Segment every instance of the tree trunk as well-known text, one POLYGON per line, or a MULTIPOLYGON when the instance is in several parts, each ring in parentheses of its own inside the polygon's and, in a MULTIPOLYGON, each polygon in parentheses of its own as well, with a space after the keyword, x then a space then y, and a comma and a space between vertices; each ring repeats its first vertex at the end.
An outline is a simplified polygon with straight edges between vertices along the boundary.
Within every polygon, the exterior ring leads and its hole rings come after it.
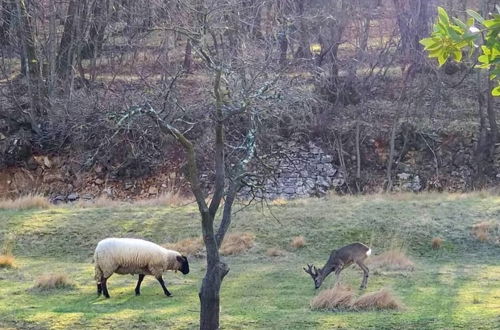
POLYGON ((486 79, 488 79, 486 96, 487 98, 486 103, 487 115, 491 133, 491 137, 492 155, 494 151, 495 145, 498 141, 498 127, 496 119, 496 112, 494 106, 494 100, 491 91, 495 86, 494 81, 489 78, 493 71, 493 66, 489 69, 489 73, 486 79))
POLYGON ((203 280, 199 295, 201 307, 200 314, 200 329, 205 330, 214 330, 219 328, 220 295, 219 295, 222 279, 220 265, 220 259, 218 250, 218 246, 215 239, 213 224, 215 219, 209 214, 201 216, 203 217, 202 224, 203 238, 207 251, 207 268, 205 276, 203 280))
POLYGON ((31 103, 30 106, 32 110, 30 114, 30 119, 32 124, 32 128, 35 132, 39 131, 38 117, 46 115, 46 109, 43 101, 45 97, 43 82, 41 76, 40 63, 38 59, 36 45, 36 38, 32 26, 31 18, 25 0, 19 0, 17 3, 17 9, 19 17, 20 27, 19 33, 22 45, 21 58, 25 66, 25 72, 22 72, 27 76, 28 86, 28 91, 31 103))
POLYGON ((299 45, 295 55, 296 58, 311 58, 311 53, 309 47, 309 40, 308 35, 307 26, 304 15, 305 13, 304 9, 304 5, 305 5, 303 0, 296 0, 296 6, 299 23, 298 34, 299 32, 299 45))
POLYGON ((189 74, 193 73, 192 62, 193 61, 192 56, 192 44, 190 39, 188 38, 185 49, 184 61, 183 66, 186 72, 189 74))
POLYGON ((401 40, 401 51, 403 55, 403 59, 402 68, 405 76, 413 76, 414 73, 421 72, 425 64, 425 55, 423 51, 423 46, 418 42, 429 34, 429 25, 430 21, 429 8, 430 7, 429 0, 393 0, 396 11, 396 20, 399 28, 401 40))
POLYGON ((89 35, 88 41, 85 46, 82 50, 82 57, 87 59, 94 58, 100 54, 104 42, 104 38, 105 30, 107 25, 109 14, 108 16, 109 0, 99 0, 94 3, 92 14, 92 22, 90 26, 89 35))
POLYGON ((0 20, 0 45, 9 45, 11 42, 11 31, 15 9, 15 5, 13 0, 2 0, 0 4, 1 5, 0 20))
MULTIPOLYGON (((495 149, 495 145, 498 141, 498 127, 496 119, 496 112, 494 106, 494 102, 495 102, 491 93, 492 90, 495 86, 494 81, 489 78, 493 73, 493 65, 486 76, 487 81, 486 106, 488 120, 491 134, 491 138, 490 142, 491 144, 490 155, 493 156, 495 149)), ((487 0, 483 0, 482 6, 481 10, 483 17, 487 17, 488 13, 493 10, 493 5, 495 1, 487 0)))
POLYGON ((278 41, 280 53, 279 62, 280 66, 285 66, 287 62, 288 41, 288 39, 286 33, 286 26, 283 26, 283 30, 278 33, 278 41))
POLYGON ((83 0, 70 0, 68 7, 67 16, 64 25, 64 30, 61 39, 56 61, 57 71, 61 79, 67 78, 73 67, 78 54, 78 50, 82 37, 83 23, 86 18, 87 1, 83 0))

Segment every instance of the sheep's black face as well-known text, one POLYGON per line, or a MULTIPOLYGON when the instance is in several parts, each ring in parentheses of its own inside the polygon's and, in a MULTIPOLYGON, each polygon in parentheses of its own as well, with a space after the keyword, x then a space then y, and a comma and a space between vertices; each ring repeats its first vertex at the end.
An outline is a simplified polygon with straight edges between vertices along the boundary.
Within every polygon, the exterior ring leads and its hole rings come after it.
POLYGON ((177 260, 180 264, 179 271, 185 275, 189 273, 189 264, 187 258, 184 256, 177 256, 177 260))

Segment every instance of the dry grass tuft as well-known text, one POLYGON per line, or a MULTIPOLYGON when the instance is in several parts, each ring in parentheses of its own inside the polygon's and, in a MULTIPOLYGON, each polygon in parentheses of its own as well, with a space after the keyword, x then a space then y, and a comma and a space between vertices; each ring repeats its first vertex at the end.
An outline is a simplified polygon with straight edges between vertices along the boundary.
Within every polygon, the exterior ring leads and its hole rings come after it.
POLYGON ((271 205, 276 206, 283 206, 288 204, 288 201, 285 199, 280 197, 280 198, 275 199, 270 202, 271 205))
POLYGON ((353 309, 374 310, 391 309, 400 310, 404 308, 404 306, 399 299, 394 295, 392 291, 386 288, 383 288, 377 292, 367 293, 358 298, 352 305, 353 309))
POLYGON ((186 204, 190 202, 190 200, 180 192, 176 190, 172 190, 161 194, 155 198, 139 200, 135 201, 133 204, 137 206, 151 206, 155 207, 176 206, 180 206, 186 204))
POLYGON ((278 248, 270 248, 266 250, 266 255, 272 257, 276 257, 285 255, 285 252, 282 250, 278 248))
POLYGON ((204 244, 202 237, 190 237, 192 238, 187 238, 174 243, 168 243, 163 246, 167 248, 178 251, 180 253, 187 256, 192 256, 199 257, 203 256, 204 244))
POLYGON ((333 288, 321 291, 318 295, 311 300, 310 305, 311 309, 318 310, 322 310, 329 309, 327 310, 338 309, 347 309, 351 307, 354 299, 355 295, 352 289, 348 286, 340 284, 333 287, 333 288))
POLYGON ((500 224, 489 221, 484 221, 479 223, 474 224, 472 228, 472 234, 478 241, 485 242, 490 241, 494 243, 500 243, 500 224))
POLYGON ((14 268, 15 266, 15 260, 14 256, 10 255, 0 255, 0 268, 14 268))
POLYGON ((291 243, 290 243, 293 248, 301 248, 305 246, 306 245, 306 241, 304 237, 302 236, 297 236, 292 239, 291 243))
POLYGON ((413 271, 415 267, 414 263, 407 257, 403 251, 397 249, 393 249, 383 253, 381 255, 375 256, 368 258, 366 263, 372 267, 376 269, 383 269, 393 271, 401 271, 399 270, 413 271))
POLYGON ((37 209, 35 208, 44 209, 49 208, 51 205, 48 199, 43 196, 39 195, 35 195, 29 194, 31 195, 27 195, 14 199, 6 199, 0 200, 0 210, 5 210, 9 209, 12 210, 16 210, 37 209))
POLYGON ((95 199, 89 200, 80 200, 73 204, 67 204, 72 206, 74 205, 78 207, 85 208, 114 208, 126 205, 126 203, 121 201, 110 199, 109 197, 102 195, 95 199))
POLYGON ((245 232, 243 233, 233 233, 227 234, 220 248, 220 253, 225 256, 230 255, 234 255, 239 254, 248 250, 253 246, 255 237, 252 233, 245 232))
POLYGON ((64 289, 73 288, 74 284, 68 280, 67 275, 63 274, 46 274, 41 276, 36 279, 34 287, 31 289, 38 291, 44 291, 56 289, 64 289))
POLYGON ((431 244, 432 248, 437 250, 441 248, 443 243, 443 239, 439 237, 436 237, 432 239, 431 244))

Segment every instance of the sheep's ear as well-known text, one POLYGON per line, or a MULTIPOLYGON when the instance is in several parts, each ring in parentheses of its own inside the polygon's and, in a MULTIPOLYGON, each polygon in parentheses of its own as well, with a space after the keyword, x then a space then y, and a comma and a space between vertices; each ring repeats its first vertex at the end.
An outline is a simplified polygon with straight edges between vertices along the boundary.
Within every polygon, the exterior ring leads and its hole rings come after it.
POLYGON ((176 260, 181 263, 185 262, 184 261, 183 257, 181 256, 176 256, 176 260))

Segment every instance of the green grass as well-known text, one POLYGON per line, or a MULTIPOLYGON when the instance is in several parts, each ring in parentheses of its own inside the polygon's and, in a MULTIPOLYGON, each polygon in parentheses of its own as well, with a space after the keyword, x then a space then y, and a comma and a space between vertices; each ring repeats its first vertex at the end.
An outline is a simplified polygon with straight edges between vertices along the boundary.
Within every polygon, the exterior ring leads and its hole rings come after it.
MULTIPOLYGON (((500 325, 500 246, 492 242, 478 242, 470 233, 471 225, 481 221, 500 221, 500 197, 481 193, 465 195, 434 194, 355 197, 335 197, 294 201, 269 209, 253 206, 236 213, 231 231, 252 231, 256 237, 256 246, 243 255, 225 258, 232 269, 223 283, 221 295, 221 322, 224 329, 302 329, 306 328, 389 329, 498 329, 500 325), (366 242, 376 254, 394 247, 403 247, 417 265, 414 272, 371 271, 367 292, 375 291, 383 287, 391 287, 407 307, 402 311, 335 312, 310 310, 309 301, 315 295, 312 279, 301 270, 307 262, 322 266, 332 249, 354 241, 366 242), (297 250, 290 247, 291 238, 302 234, 307 241, 305 247, 297 250), (431 250, 431 240, 435 235, 445 239, 442 250, 431 250), (287 251, 283 257, 267 257, 265 251, 274 247, 287 251)), ((192 272, 186 276, 169 272, 165 277, 173 298, 165 298, 156 280, 146 277, 140 298, 133 295, 136 277, 115 275, 109 279, 110 300, 96 297, 92 261, 93 248, 100 239, 110 236, 140 237, 160 243, 172 242, 200 234, 199 221, 195 205, 177 208, 135 207, 98 208, 56 207, 44 210, 0 211, 0 245, 8 241, 16 258, 16 269, 0 269, 0 326, 24 329, 77 329, 100 328, 191 329, 197 327, 199 307, 197 292, 204 272, 204 260, 190 258, 192 272), (75 285, 71 288, 40 292, 31 289, 37 277, 48 272, 64 272, 75 285)), ((355 287, 359 286, 363 275, 356 267, 343 272, 342 280, 355 287)), ((325 288, 333 284, 333 278, 325 280, 325 288)))

